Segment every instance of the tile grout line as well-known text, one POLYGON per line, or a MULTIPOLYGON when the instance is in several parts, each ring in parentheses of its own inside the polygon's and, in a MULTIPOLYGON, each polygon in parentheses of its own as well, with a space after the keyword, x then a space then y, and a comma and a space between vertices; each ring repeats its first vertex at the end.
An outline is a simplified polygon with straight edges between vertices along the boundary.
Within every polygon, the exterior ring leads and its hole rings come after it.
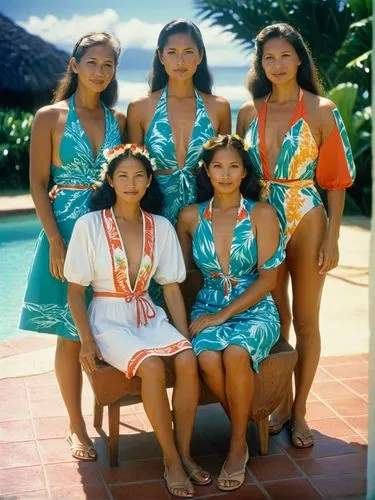
POLYGON ((31 422, 35 438, 35 441, 38 452, 41 465, 43 472, 45 485, 46 485, 47 494, 49 498, 52 498, 52 496, 50 488, 47 479, 47 477, 45 465, 42 459, 42 455, 37 437, 36 429, 35 427, 32 410, 30 401, 30 397, 29 388, 25 377, 24 376, 23 380, 27 396, 27 403, 29 408, 29 412, 31 417, 31 422))
MULTIPOLYGON (((302 478, 301 476, 292 478, 287 478, 280 480, 284 482, 290 480, 303 479, 307 480, 314 490, 318 492, 319 496, 320 494, 323 500, 324 496, 321 492, 313 483, 310 479, 309 477, 292 457, 283 449, 284 454, 291 462, 302 475, 302 478)), ((277 480, 270 481, 266 481, 262 484, 267 484, 273 482, 280 481, 279 479, 277 480)), ((273 499, 270 496, 271 500, 273 499)))
MULTIPOLYGON (((365 401, 367 404, 367 402, 361 394, 357 392, 345 383, 345 380, 354 380, 352 379, 339 379, 335 377, 334 378, 333 382, 334 381, 338 383, 347 389, 351 392, 358 397, 359 397, 365 401)), ((313 392, 316 397, 317 395, 317 394, 312 387, 312 392, 313 392)), ((317 382, 323 384, 331 381, 324 381, 322 382, 317 382)), ((367 378, 368 377, 359 377, 357 379, 367 378)), ((339 399, 345 399, 345 397, 343 398, 336 398, 339 399)))
MULTIPOLYGON (((337 411, 318 395, 316 395, 319 401, 329 408, 334 414, 337 417, 351 429, 354 433, 355 434, 357 434, 367 442, 368 442, 368 438, 359 431, 353 427, 350 423, 346 421, 344 417, 339 413, 337 411)), ((353 418, 360 416, 368 416, 366 415, 357 415, 353 418)), ((351 418, 350 416, 346 418, 351 418)))
POLYGON ((247 472, 249 475, 253 480, 255 484, 265 496, 268 500, 272 500, 272 498, 265 488, 263 486, 260 481, 258 481, 256 477, 253 473, 250 467, 247 462, 246 467, 247 472))

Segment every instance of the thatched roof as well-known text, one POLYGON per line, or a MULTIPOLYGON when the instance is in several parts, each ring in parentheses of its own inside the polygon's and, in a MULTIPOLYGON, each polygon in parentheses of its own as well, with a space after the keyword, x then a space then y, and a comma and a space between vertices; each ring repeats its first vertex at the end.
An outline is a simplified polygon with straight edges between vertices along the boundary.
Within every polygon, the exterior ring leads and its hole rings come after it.
POLYGON ((43 92, 50 92, 55 86, 57 81, 63 74, 69 59, 68 54, 63 51, 57 49, 51 44, 44 41, 37 36, 31 34, 16 24, 4 15, 0 14, 0 92, 34 92, 38 93, 43 92))

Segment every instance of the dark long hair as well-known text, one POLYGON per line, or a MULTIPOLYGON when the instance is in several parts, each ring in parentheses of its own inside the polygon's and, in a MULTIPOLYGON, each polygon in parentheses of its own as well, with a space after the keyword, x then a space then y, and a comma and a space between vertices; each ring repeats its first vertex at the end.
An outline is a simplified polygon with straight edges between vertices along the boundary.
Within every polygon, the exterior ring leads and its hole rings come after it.
POLYGON ((249 156, 246 150, 244 141, 237 135, 220 135, 209 140, 204 146, 203 153, 201 158, 206 168, 202 166, 197 177, 197 199, 198 203, 206 201, 214 196, 214 190, 206 171, 213 159, 216 152, 221 149, 228 148, 232 148, 236 150, 240 157, 247 173, 240 186, 240 192, 245 198, 249 198, 255 201, 259 200, 260 189, 260 185, 249 156))
POLYGON ((309 50, 300 33, 293 27, 285 23, 278 23, 268 26, 259 32, 255 40, 255 50, 252 67, 248 74, 247 81, 247 87, 253 98, 260 98, 265 96, 272 91, 272 84, 265 74, 262 64, 262 60, 265 43, 270 40, 278 38, 287 41, 292 45, 298 56, 301 62, 298 68, 297 75, 297 81, 299 86, 313 94, 320 95, 322 90, 317 70, 309 50))
POLYGON ((153 92, 164 88, 167 84, 169 78, 160 60, 159 56, 163 51, 168 41, 169 37, 175 34, 185 34, 191 37, 197 47, 202 59, 193 77, 193 85, 200 91, 207 94, 212 94, 213 78, 209 71, 208 66, 206 52, 201 32, 197 26, 191 22, 183 20, 173 20, 164 26, 158 37, 157 46, 153 62, 153 68, 149 79, 150 91, 153 92))
POLYGON ((157 182, 152 174, 153 172, 151 163, 146 156, 140 153, 135 153, 130 149, 128 149, 111 161, 108 166, 107 174, 101 186, 94 191, 90 204, 90 208, 92 211, 101 210, 112 207, 116 201, 116 194, 114 188, 111 187, 108 181, 108 176, 112 179, 118 165, 124 160, 131 158, 137 159, 144 166, 148 178, 152 177, 151 182, 145 194, 141 200, 140 205, 142 209, 148 212, 156 214, 161 214, 163 199, 162 193, 157 182))
MULTIPOLYGON (((110 46, 113 52, 114 62, 116 71, 118 61, 121 51, 120 42, 112 35, 105 32, 92 32, 82 37, 76 44, 73 50, 68 66, 64 75, 60 81, 54 93, 53 103, 59 102, 65 100, 75 93, 78 85, 78 75, 72 69, 72 57, 79 63, 83 56, 89 48, 99 45, 106 45, 110 46)), ((109 84, 106 89, 101 92, 100 99, 106 106, 111 107, 116 103, 118 95, 118 85, 115 72, 112 80, 109 84)))

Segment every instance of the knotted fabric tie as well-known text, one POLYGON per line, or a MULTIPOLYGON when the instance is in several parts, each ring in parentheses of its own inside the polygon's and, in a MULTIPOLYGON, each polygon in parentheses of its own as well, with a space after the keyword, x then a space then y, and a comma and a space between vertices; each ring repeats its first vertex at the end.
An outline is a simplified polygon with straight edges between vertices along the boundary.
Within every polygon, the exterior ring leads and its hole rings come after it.
POLYGON ((223 280, 224 286, 224 293, 225 297, 228 297, 232 291, 232 287, 238 284, 238 281, 234 276, 221 273, 217 273, 213 272, 209 275, 213 278, 223 280))
POLYGON ((135 292, 127 294, 119 292, 94 292, 94 297, 105 297, 120 298, 124 298, 125 302, 129 303, 135 300, 136 304, 137 324, 137 329, 142 324, 143 326, 147 326, 149 319, 156 317, 156 312, 152 304, 145 296, 147 293, 147 289, 139 292, 135 292))

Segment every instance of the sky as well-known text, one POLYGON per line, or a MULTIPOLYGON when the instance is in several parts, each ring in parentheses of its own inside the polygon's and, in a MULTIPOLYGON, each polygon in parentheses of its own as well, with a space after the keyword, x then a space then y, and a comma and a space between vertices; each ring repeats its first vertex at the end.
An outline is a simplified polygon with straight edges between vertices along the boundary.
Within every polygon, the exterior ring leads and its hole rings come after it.
POLYGON ((90 31, 111 31, 120 39, 123 49, 136 48, 151 50, 155 49, 157 37, 164 24, 175 18, 185 18, 196 22, 202 30, 210 65, 217 66, 248 66, 249 55, 245 52, 232 40, 232 36, 224 32, 218 27, 210 27, 208 22, 201 22, 197 15, 192 0, 119 0, 108 2, 93 0, 63 0, 59 2, 54 2, 43 0, 7 0, 0 0, 0 11, 30 32, 61 48, 70 51, 72 47, 80 36, 90 31))

